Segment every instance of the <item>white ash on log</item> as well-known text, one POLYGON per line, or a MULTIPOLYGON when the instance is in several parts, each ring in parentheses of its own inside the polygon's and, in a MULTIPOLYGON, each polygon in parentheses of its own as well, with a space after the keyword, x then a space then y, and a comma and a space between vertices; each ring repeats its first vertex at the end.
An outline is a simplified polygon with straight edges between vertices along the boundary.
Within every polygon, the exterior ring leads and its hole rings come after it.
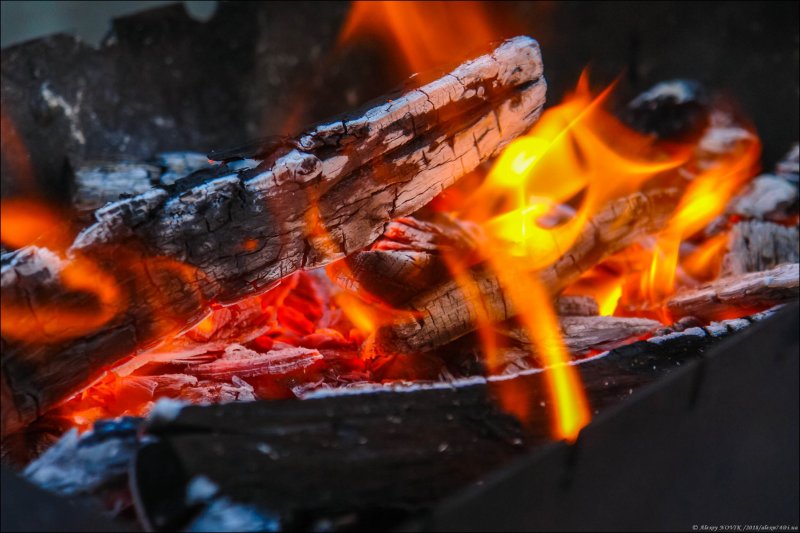
POLYGON ((133 196, 145 193, 158 184, 161 169, 153 165, 143 163, 89 161, 78 164, 73 172, 72 183, 72 207, 80 213, 89 213, 101 207, 110 202, 116 201, 125 196, 133 196))
POLYGON ((720 278, 699 288, 681 291, 667 301, 667 308, 673 317, 692 316, 707 320, 713 320, 733 314, 746 314, 746 312, 765 308, 800 298, 800 273, 797 263, 781 265, 770 270, 720 278))
POLYGON ((728 207, 728 214, 749 218, 780 221, 789 219, 797 214, 798 202, 798 185, 777 175, 763 175, 754 179, 747 187, 743 193, 735 198, 728 207))
POLYGON ((172 185, 179 179, 199 170, 210 168, 213 164, 205 154, 193 152, 166 152, 157 155, 154 162, 163 168, 163 172, 159 178, 159 182, 162 187, 167 187, 172 185))
MULTIPOLYGON (((450 280, 412 299, 408 305, 415 315, 415 319, 402 321, 380 328, 376 335, 375 349, 389 353, 410 353, 430 350, 446 344, 472 331, 479 318, 479 306, 483 306, 488 319, 493 322, 501 322, 516 315, 511 301, 504 295, 498 276, 482 265, 478 265, 467 272, 477 288, 472 294, 480 294, 480 302, 464 292, 455 281, 450 280)), ((590 219, 571 248, 552 265, 538 272, 541 283, 555 296, 584 272, 608 256, 648 234, 656 232, 671 216, 682 194, 681 187, 646 189, 611 202, 590 219)))
POLYGON ((788 227, 770 222, 754 221, 743 221, 733 225, 728 238, 728 251, 723 259, 721 273, 722 277, 768 270, 774 268, 781 264, 800 262, 800 243, 797 226, 788 227))
POLYGON ((776 174, 797 185, 800 181, 800 144, 795 143, 789 151, 777 165, 775 170, 776 174))
MULTIPOLYGON (((45 335, 32 339, 3 338, 2 371, 2 407, 2 434, 13 432, 99 376, 105 367, 203 319, 210 301, 226 304, 263 290, 295 270, 321 266, 362 248, 377 238, 391 219, 412 213, 529 128, 542 111, 546 88, 538 44, 528 37, 519 37, 502 42, 494 51, 467 62, 438 79, 370 109, 313 128, 283 144, 271 147, 255 167, 232 171, 227 164, 194 173, 166 189, 156 188, 138 196, 110 204, 94 213, 98 222, 82 231, 68 251, 69 258, 84 258, 112 274, 126 300, 122 312, 90 334, 54 344, 45 335)), ((50 292, 58 283, 60 271, 54 271, 50 287, 40 290, 37 265, 23 264, 37 255, 23 252, 3 264, 2 296, 5 306, 42 303, 29 295, 50 292)), ((90 306, 97 304, 93 294, 72 295, 90 306)))

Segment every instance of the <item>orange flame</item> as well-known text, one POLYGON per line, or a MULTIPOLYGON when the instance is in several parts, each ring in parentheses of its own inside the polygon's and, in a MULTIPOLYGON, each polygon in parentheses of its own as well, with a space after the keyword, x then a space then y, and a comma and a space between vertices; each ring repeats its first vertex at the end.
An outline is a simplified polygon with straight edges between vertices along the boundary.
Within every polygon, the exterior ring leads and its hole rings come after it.
POLYGON ((548 392, 552 401, 548 403, 553 411, 553 432, 558 438, 574 442, 579 432, 590 420, 590 413, 579 375, 573 366, 569 365, 570 357, 561 337, 559 324, 551 302, 551 296, 534 275, 521 268, 523 264, 495 250, 490 259, 491 264, 514 307, 518 312, 519 319, 528 332, 537 354, 543 361, 546 370, 544 375, 548 388, 548 392))
POLYGON ((464 55, 484 46, 501 36, 489 23, 488 14, 482 2, 424 2, 402 1, 357 1, 353 4, 339 36, 339 45, 345 45, 364 37, 382 40, 398 51, 407 68, 406 72, 418 72, 441 66, 464 58, 464 55))
POLYGON ((71 225, 64 215, 56 209, 41 202, 25 198, 12 198, 3 200, 0 204, 0 241, 7 247, 14 249, 33 244, 39 244, 52 250, 65 250, 71 240, 70 229, 71 225))
MULTIPOLYGON (((653 253, 648 276, 643 278, 642 294, 647 295, 650 305, 659 306, 669 296, 675 292, 675 279, 679 258, 679 249, 682 241, 701 230, 715 218, 723 213, 729 201, 745 182, 754 175, 754 167, 760 155, 760 144, 754 135, 751 141, 742 143, 733 151, 716 164, 705 170, 690 183, 674 215, 664 230, 658 237, 653 253)), ((664 322, 670 322, 670 316, 663 316, 664 322)))
MULTIPOLYGON (((592 97, 587 76, 586 72, 580 78, 576 91, 561 104, 547 111, 527 135, 511 143, 497 160, 484 183, 462 209, 460 216, 483 225, 489 238, 483 253, 499 280, 533 343, 537 355, 547 366, 546 376, 553 412, 554 432, 559 438, 573 440, 591 417, 577 371, 569 365, 570 357, 560 337, 560 330, 552 304, 552 296, 538 281, 536 271, 551 265, 574 244, 590 217, 610 200, 639 189, 643 183, 660 173, 678 167, 688 156, 688 151, 671 154, 654 149, 652 140, 629 130, 601 107, 614 85, 592 97), (576 212, 562 207, 580 197, 576 212)), ((622 280, 612 277, 594 291, 604 314, 612 314, 622 292, 622 280)), ((487 352, 491 355, 493 347, 487 345, 487 352)))
POLYGON ((574 94, 567 97, 564 103, 547 111, 529 133, 507 147, 492 169, 486 181, 461 215, 469 219, 483 222, 492 237, 508 244, 513 255, 527 258, 531 269, 540 269, 551 264, 570 248, 590 217, 611 199, 634 191, 655 175, 680 165, 689 154, 670 155, 653 151, 652 140, 628 129, 600 107, 614 86, 609 87, 594 99, 589 89, 588 76, 585 71, 574 94), (583 199, 576 215, 561 223, 543 225, 542 220, 557 206, 568 202, 582 193, 583 199), (497 215, 498 206, 503 210, 497 215))
POLYGON ((123 294, 114 277, 92 261, 83 257, 67 257, 67 249, 72 240, 73 228, 67 216, 47 204, 29 199, 16 198, 5 200, 0 205, 0 238, 3 244, 13 249, 36 245, 46 248, 52 256, 53 268, 57 270, 59 288, 57 297, 53 298, 41 294, 32 300, 19 301, 10 295, 4 297, 1 305, 0 328, 4 337, 35 343, 54 343, 91 333, 116 316, 123 307, 123 294))
POLYGON ((729 237, 727 233, 722 233, 705 241, 681 262, 684 269, 693 279, 703 282, 712 280, 718 276, 720 269, 723 255, 727 248, 729 237))

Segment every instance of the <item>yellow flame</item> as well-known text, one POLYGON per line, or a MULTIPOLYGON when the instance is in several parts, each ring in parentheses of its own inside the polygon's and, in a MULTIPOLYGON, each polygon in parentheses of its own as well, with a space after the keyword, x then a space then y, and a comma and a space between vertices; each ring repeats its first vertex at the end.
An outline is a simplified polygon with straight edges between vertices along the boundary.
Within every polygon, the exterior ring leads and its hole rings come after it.
MULTIPOLYGON (((706 227, 712 220, 723 213, 728 203, 735 193, 753 174, 753 169, 760 155, 760 144, 754 136, 751 141, 745 143, 736 150, 697 176, 689 185, 673 217, 658 237, 652 257, 649 274, 644 280, 643 294, 647 295, 651 305, 658 306, 669 296, 675 292, 675 279, 679 258, 680 246, 682 241, 706 227)), ((664 320, 669 321, 671 317, 665 316, 664 320)))
POLYGON ((533 275, 520 268, 521 266, 515 259, 495 250, 492 255, 491 264, 514 307, 522 324, 526 329, 538 355, 547 369, 544 375, 552 401, 548 403, 554 411, 552 419, 554 426, 553 431, 557 438, 572 441, 576 439, 581 428, 587 424, 590 419, 590 414, 580 378, 574 366, 569 365, 570 357, 561 337, 559 324, 551 302, 552 298, 550 294, 533 275))
POLYGON ((462 59, 464 55, 502 36, 489 22, 488 15, 482 2, 355 1, 352 6, 339 37, 339 45, 345 45, 364 37, 385 42, 391 49, 399 51, 399 59, 406 63, 406 72, 417 72, 434 68, 462 59))

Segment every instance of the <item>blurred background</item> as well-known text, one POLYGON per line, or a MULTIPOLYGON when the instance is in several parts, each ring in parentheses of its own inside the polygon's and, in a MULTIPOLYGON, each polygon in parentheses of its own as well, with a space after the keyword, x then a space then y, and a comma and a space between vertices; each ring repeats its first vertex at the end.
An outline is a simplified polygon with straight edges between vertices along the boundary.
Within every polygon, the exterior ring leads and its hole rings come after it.
MULTIPOLYGON (((0 2, 1 34, 0 45, 4 47, 53 33, 68 32, 78 36, 87 43, 98 45, 111 26, 110 22, 112 18, 159 6, 177 3, 168 1, 44 1, 4 1, 0 2)), ((206 20, 212 16, 217 6, 217 1, 202 1, 197 0, 182 2, 188 13, 199 20, 206 20)))

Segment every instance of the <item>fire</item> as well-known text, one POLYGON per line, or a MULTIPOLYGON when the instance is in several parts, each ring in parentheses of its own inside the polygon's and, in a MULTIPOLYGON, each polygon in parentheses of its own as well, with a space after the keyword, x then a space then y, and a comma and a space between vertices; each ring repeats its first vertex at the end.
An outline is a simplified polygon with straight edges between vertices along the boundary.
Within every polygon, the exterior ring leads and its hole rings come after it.
POLYGON ((382 41, 399 52, 400 59, 406 63, 406 72, 419 72, 438 67, 463 58, 467 54, 484 46, 501 36, 489 22, 489 16, 482 2, 357 1, 353 4, 339 36, 339 45, 346 45, 363 37, 368 37, 382 41))
POLYGON ((599 316, 613 316, 623 293, 623 277, 618 273, 613 272, 607 268, 595 268, 588 272, 564 291, 564 294, 570 295, 584 295, 593 297, 598 305, 599 316))
MULTIPOLYGON (((590 418, 588 406, 578 375, 563 344, 550 293, 539 283, 536 272, 551 265, 573 245, 591 216, 612 199, 638 190, 646 181, 683 163, 689 154, 685 150, 672 153, 655 149, 652 140, 629 130, 601 107, 613 86, 593 97, 589 88, 588 75, 584 72, 574 93, 562 104, 547 111, 527 135, 510 144, 496 161, 483 184, 459 211, 458 216, 483 225, 488 237, 483 250, 483 256, 496 274, 532 341, 537 355, 549 369, 546 377, 553 410, 554 432, 559 438, 573 440, 590 418)), ((592 295, 597 297, 603 314, 612 314, 622 293, 622 280, 610 276, 601 284, 596 284, 592 295)), ((481 334, 490 364, 495 347, 488 335, 481 334)), ((464 291, 466 282, 458 282, 464 291)))
POLYGON ((720 233, 704 242, 681 262, 685 271, 694 279, 702 282, 714 279, 718 274, 720 270, 723 254, 727 247, 729 238, 727 233, 720 233))
POLYGON ((580 429, 588 423, 590 416, 588 405, 579 376, 574 367, 569 365, 570 358, 567 350, 563 343, 556 315, 551 303, 551 295, 538 281, 535 275, 521 269, 524 263, 519 263, 511 257, 496 253, 491 263, 513 305, 518 311, 520 320, 527 330, 537 353, 547 369, 544 375, 551 400, 549 404, 554 411, 553 416, 554 433, 558 438, 573 441, 577 438, 580 429))
POLYGON ((513 255, 527 258, 531 269, 541 269, 551 264, 570 248, 590 217, 611 199, 636 191, 645 182, 659 173, 673 169, 685 161, 689 154, 682 150, 676 154, 654 151, 652 140, 629 130, 601 107, 611 91, 612 85, 593 99, 589 87, 588 74, 584 71, 574 93, 566 98, 565 102, 545 112, 529 134, 517 140, 506 148, 490 172, 484 184, 459 216, 484 223, 492 237, 510 247, 513 255), (554 209, 558 206, 572 202, 580 194, 584 195, 576 214, 562 221, 554 209), (547 223, 546 218, 554 218, 554 222, 547 223))
POLYGON ((65 213, 40 201, 24 198, 11 198, 0 203, 0 238, 3 244, 13 249, 35 246, 34 253, 40 254, 57 272, 59 288, 57 298, 40 294, 33 299, 24 298, 22 302, 10 295, 4 298, 1 305, 0 328, 4 337, 34 343, 53 343, 63 341, 91 333, 115 317, 123 309, 124 295, 115 278, 90 259, 80 256, 70 257, 67 250, 74 233, 71 223, 65 213))
MULTIPOLYGON (((653 252, 648 276, 644 278, 642 293, 646 295, 651 306, 659 306, 669 296, 675 292, 675 278, 679 260, 680 245, 686 239, 704 228, 715 218, 723 213, 729 201, 745 182, 754 175, 754 168, 760 155, 760 145, 754 137, 752 142, 745 142, 735 151, 713 166, 702 172, 690 183, 673 217, 665 229, 659 235, 653 252)), ((706 243, 713 250, 720 250, 720 240, 706 243)), ((669 322, 669 317, 665 317, 665 322, 669 322)))
POLYGON ((39 244, 53 250, 65 250, 71 240, 69 232, 70 226, 65 216, 56 209, 42 202, 24 198, 13 198, 4 200, 0 204, 0 240, 2 244, 13 249, 33 244, 39 244))

